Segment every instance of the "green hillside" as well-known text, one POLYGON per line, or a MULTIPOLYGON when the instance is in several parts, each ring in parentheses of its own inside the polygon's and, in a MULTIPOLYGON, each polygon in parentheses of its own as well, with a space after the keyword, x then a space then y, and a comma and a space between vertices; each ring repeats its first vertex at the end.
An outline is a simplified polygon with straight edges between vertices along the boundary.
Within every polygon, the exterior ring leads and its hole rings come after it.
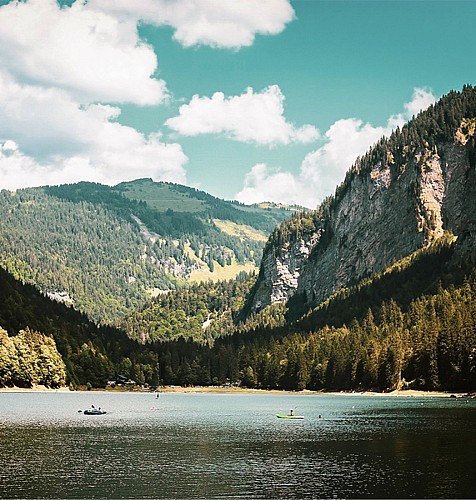
MULTIPOLYGON (((263 268, 240 313, 236 315, 233 335, 217 336, 211 350, 189 342, 165 343, 161 349, 161 376, 166 383, 203 383, 206 374, 220 382, 230 381, 256 387, 295 389, 372 389, 385 390, 406 387, 423 389, 474 390, 476 383, 476 301, 474 237, 474 209, 475 127, 476 91, 467 85, 462 92, 452 92, 386 139, 380 141, 352 167, 333 197, 329 197, 316 211, 296 213, 275 229, 267 243, 268 256, 267 265, 280 254, 281 247, 291 252, 292 243, 319 233, 321 237, 309 256, 311 266, 327 248, 333 236, 331 220, 346 192, 352 189, 352 183, 365 182, 366 176, 373 167, 389 163, 389 174, 396 183, 415 156, 424 162, 420 166, 423 175, 430 170, 425 154, 430 150, 436 155, 446 150, 460 183, 466 182, 465 189, 460 191, 447 186, 451 206, 443 206, 445 226, 455 230, 433 235, 426 245, 407 255, 393 259, 377 274, 365 273, 362 278, 351 280, 323 302, 310 300, 300 290, 288 302, 263 308, 252 308, 253 296, 265 274, 263 268)), ((391 210, 414 211, 413 198, 409 196, 406 205, 397 207, 394 203, 403 203, 402 199, 384 198, 391 210)), ((435 222, 428 211, 423 219, 421 230, 429 235, 435 222)), ((306 284, 311 291, 323 278, 322 274, 308 274, 306 284)), ((270 286, 283 285, 272 273, 265 277, 270 286)), ((178 301, 168 311, 183 310, 186 318, 188 314, 178 301)), ((409 194, 418 189, 414 182, 407 187, 409 194)), ((346 245, 345 233, 339 244, 346 245)), ((174 293, 167 300, 173 305, 174 293)), ((372 213, 367 213, 368 220, 373 221, 372 213)), ((378 243, 373 251, 380 252, 378 243)), ((144 320, 154 322, 154 316, 144 320)))
POLYGON ((212 345, 216 338, 232 334, 237 319, 240 315, 247 296, 255 278, 247 275, 242 275, 233 280, 214 282, 205 282, 159 295, 140 311, 135 312, 121 324, 130 337, 142 342, 149 342, 175 340, 181 337, 205 344, 212 345))
MULTIPOLYGON (((233 383, 248 387, 300 390, 392 390, 398 388, 458 391, 476 390, 476 271, 474 199, 473 192, 476 163, 475 119, 476 91, 466 86, 462 93, 453 93, 376 146, 353 166, 343 184, 317 211, 296 213, 274 205, 248 207, 220 200, 190 188, 142 180, 110 187, 89 183, 0 192, 0 386, 19 382, 26 386, 42 379, 46 359, 52 368, 45 378, 51 386, 67 383, 103 387, 108 379, 119 374, 143 384, 211 385, 233 383), (287 221, 274 230, 266 245, 271 252, 321 228, 325 233, 308 257, 312 263, 332 237, 328 221, 340 198, 358 176, 386 158, 389 147, 395 160, 391 174, 397 176, 408 160, 407 155, 438 146, 440 142, 464 141, 465 174, 459 182, 469 189, 453 192, 457 213, 458 234, 446 231, 421 248, 393 261, 382 271, 350 282, 321 303, 313 303, 298 292, 285 303, 254 309, 250 306, 264 269, 257 278, 239 271, 259 262, 265 231, 281 217, 287 221), (239 278, 222 282, 191 283, 193 272, 214 273, 216 268, 233 269, 239 278), (103 323, 122 325, 122 330, 103 323)), ((421 228, 430 228, 430 219, 421 228)))
POLYGON ((100 324, 117 324, 161 291, 174 289, 193 281, 228 278, 257 269, 267 234, 280 222, 291 213, 291 209, 247 207, 217 199, 205 193, 186 187, 143 179, 113 187, 84 182, 78 184, 24 189, 14 192, 0 191, 0 264, 14 276, 26 283, 34 284, 41 291, 68 303, 100 324))
POLYGON ((159 212, 166 212, 170 210, 180 214, 186 214, 194 218, 198 216, 202 219, 221 219, 226 220, 254 228, 263 232, 267 235, 274 229, 276 225, 286 219, 294 212, 302 209, 302 207, 294 206, 287 206, 269 203, 265 204, 244 205, 234 201, 225 201, 193 188, 176 184, 161 182, 157 183, 149 179, 140 179, 135 181, 118 184, 113 189, 129 199, 140 202, 145 202, 148 207, 159 212))
POLYGON ((441 389, 456 391, 470 391, 476 389, 476 270, 471 260, 457 262, 453 259, 454 242, 447 240, 401 261, 383 273, 335 296, 296 322, 286 320, 286 307, 282 305, 269 307, 243 321, 242 308, 250 282, 246 280, 215 285, 210 283, 170 292, 130 319, 127 325, 141 342, 133 341, 122 331, 108 327, 98 327, 79 312, 39 294, 35 287, 22 284, 0 267, 0 386, 14 382, 26 387, 39 380, 54 386, 64 380, 73 385, 90 383, 93 387, 102 387, 119 373, 142 384, 176 384, 180 385, 237 383, 247 387, 286 389, 387 390, 396 388, 441 389), (15 359, 34 369, 15 371, 15 359), (40 376, 37 370, 49 359, 47 373, 40 376), (170 334, 178 337, 173 341, 149 342, 168 338, 170 334))

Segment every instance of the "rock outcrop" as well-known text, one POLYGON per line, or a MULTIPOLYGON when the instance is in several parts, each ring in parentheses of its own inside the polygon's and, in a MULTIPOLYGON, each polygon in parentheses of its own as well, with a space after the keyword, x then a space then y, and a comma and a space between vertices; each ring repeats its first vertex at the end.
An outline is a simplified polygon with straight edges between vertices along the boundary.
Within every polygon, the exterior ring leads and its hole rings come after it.
MULTIPOLYGON (((253 310, 258 310, 270 304, 284 301, 299 293, 305 303, 316 305, 341 288, 355 283, 380 271, 416 250, 427 246, 447 232, 456 235, 458 251, 476 257, 476 175, 475 120, 474 116, 460 121, 460 127, 453 131, 450 140, 402 144, 402 135, 382 141, 352 168, 343 184, 338 188, 334 197, 324 203, 320 210, 324 215, 314 218, 314 228, 278 244, 271 238, 264 252, 260 273, 253 299, 253 310)), ((405 132, 412 130, 410 124, 405 132)))

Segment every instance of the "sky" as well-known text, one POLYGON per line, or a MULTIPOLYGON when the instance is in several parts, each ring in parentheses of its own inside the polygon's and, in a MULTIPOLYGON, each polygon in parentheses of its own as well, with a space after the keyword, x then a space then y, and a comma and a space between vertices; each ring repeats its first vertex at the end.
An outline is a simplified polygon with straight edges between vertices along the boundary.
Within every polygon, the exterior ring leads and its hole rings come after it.
POLYGON ((224 199, 235 199, 247 204, 265 201, 315 207, 336 189, 355 160, 375 142, 452 90, 460 90, 464 84, 476 84, 475 38, 476 0, 68 0, 0 0, 0 190, 88 181, 111 185, 144 177, 188 185, 224 199))

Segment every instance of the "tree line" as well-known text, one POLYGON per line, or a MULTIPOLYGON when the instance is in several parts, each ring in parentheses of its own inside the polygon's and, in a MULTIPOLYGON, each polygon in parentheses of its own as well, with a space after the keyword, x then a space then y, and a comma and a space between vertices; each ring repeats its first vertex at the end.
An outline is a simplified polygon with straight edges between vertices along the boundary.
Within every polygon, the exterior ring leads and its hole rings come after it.
POLYGON ((470 390, 476 388, 476 272, 460 286, 444 289, 440 287, 435 295, 422 296, 412 301, 405 312, 394 300, 386 301, 374 312, 369 308, 364 318, 339 327, 327 326, 312 331, 294 331, 289 326, 258 328, 218 339, 211 349, 183 339, 158 346, 161 383, 167 384, 192 385, 235 383, 248 387, 295 390, 390 390, 400 388, 411 388, 429 390, 470 390))
MULTIPOLYGON (((64 382, 74 388, 80 386, 105 387, 108 380, 114 380, 119 373, 125 360, 126 366, 132 365, 136 380, 141 380, 146 383, 144 375, 153 366, 153 373, 146 381, 150 383, 157 383, 157 353, 131 339, 121 330, 108 326, 99 326, 82 313, 62 303, 50 300, 47 296, 42 294, 33 285, 23 284, 0 266, 0 324, 4 331, 8 332, 8 340, 4 334, 0 339, 0 346, 9 345, 8 349, 12 348, 11 342, 16 342, 16 338, 22 339, 22 332, 35 332, 38 346, 42 338, 47 345, 53 341, 64 363, 66 375, 64 382)), ((6 378, 0 381, 0 385, 18 385, 16 380, 6 378)))
POLYGON ((153 341, 142 344, 127 337, 123 331, 107 327, 99 327, 78 312, 39 294, 34 287, 21 284, 0 268, 0 323, 4 329, 0 337, 2 385, 27 386, 32 383, 83 385, 103 387, 120 374, 142 385, 156 386, 160 384, 194 385, 238 384, 248 387, 300 390, 351 390, 408 388, 454 390, 475 390, 476 381, 476 269, 463 278, 456 272, 451 283, 449 271, 434 293, 423 294, 404 303, 397 303, 394 297, 375 303, 375 295, 358 287, 345 298, 339 298, 339 308, 346 310, 346 301, 362 304, 349 322, 339 323, 319 318, 318 310, 300 322, 288 322, 285 305, 271 306, 245 320, 238 313, 238 304, 243 303, 249 283, 241 288, 234 288, 231 282, 222 288, 207 284, 210 303, 198 301, 200 294, 205 297, 205 288, 197 287, 189 297, 197 296, 189 304, 186 293, 172 300, 173 292, 169 293, 170 310, 188 307, 189 318, 193 323, 194 313, 205 319, 205 308, 214 303, 215 312, 233 310, 234 327, 228 319, 217 337, 197 340, 191 335, 171 341, 153 341), (19 366, 27 374, 23 379, 10 367, 19 366), (33 353, 22 366, 19 353, 33 353), (56 367, 45 373, 45 366, 56 367), (231 300, 235 292, 238 298, 231 300))
MULTIPOLYGON (((425 389, 466 389, 475 387, 476 317, 476 273, 471 256, 455 255, 455 240, 448 235, 396 263, 385 271, 352 287, 341 290, 310 311, 298 294, 285 304, 274 305, 249 316, 237 314, 232 336, 216 339, 211 349, 205 349, 186 339, 158 345, 161 381, 168 384, 195 384, 238 383, 251 387, 293 389, 369 389, 386 390, 399 387, 409 387, 425 389)), ((241 302, 246 309, 246 295, 241 302)))

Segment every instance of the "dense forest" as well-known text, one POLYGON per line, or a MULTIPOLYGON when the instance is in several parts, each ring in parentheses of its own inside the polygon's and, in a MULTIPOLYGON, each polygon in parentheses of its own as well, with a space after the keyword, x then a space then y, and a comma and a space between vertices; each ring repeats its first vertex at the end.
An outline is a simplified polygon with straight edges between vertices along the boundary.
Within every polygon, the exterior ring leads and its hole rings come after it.
POLYGON ((401 388, 467 390, 476 388, 476 270, 471 260, 454 262, 454 242, 445 240, 402 260, 382 274, 336 294, 324 303, 306 314, 298 321, 288 321, 289 311, 284 305, 270 306, 236 327, 234 335, 217 339, 211 351, 185 340, 164 344, 160 349, 161 377, 165 383, 238 383, 250 387, 291 389, 382 390, 401 388), (420 282, 420 276, 428 276, 420 282))
MULTIPOLYGON (((210 283, 195 287, 188 296, 184 290, 167 294, 167 306, 160 309, 162 318, 151 315, 151 332, 169 314, 167 327, 183 328, 184 335, 173 341, 159 341, 149 337, 144 344, 131 340, 121 331, 106 327, 98 327, 74 310, 40 295, 33 287, 20 284, 3 270, 0 291, 0 323, 11 335, 0 335, 0 348, 11 352, 24 342, 23 337, 15 345, 16 332, 30 328, 53 339, 48 341, 53 356, 56 348, 64 360, 66 380, 71 386, 86 385, 103 388, 108 381, 120 375, 152 388, 160 384, 193 385, 235 384, 248 387, 296 390, 388 390, 396 388, 414 388, 430 390, 474 390, 476 384, 476 270, 469 261, 455 267, 452 258, 452 245, 447 242, 407 259, 381 275, 335 296, 297 321, 288 322, 286 305, 271 306, 243 321, 236 306, 244 301, 252 279, 243 280, 241 287, 231 282, 218 286, 210 283), (225 320, 226 330, 215 336, 205 332, 194 314, 203 319, 214 309, 215 313, 232 310, 231 317, 225 320), (408 283, 408 274, 418 276, 434 264, 442 273, 435 272, 427 284, 427 293, 418 295, 408 283), (194 340, 195 332, 183 326, 189 321, 203 337, 194 340), (348 310, 346 323, 335 313, 348 310), (178 315, 183 323, 172 324, 178 315)), ((20 381, 0 369, 1 385, 28 385, 39 379, 51 386, 57 383, 36 375, 20 381)), ((63 380, 61 363, 57 364, 56 380, 63 380)), ((217 327, 223 326, 219 313, 213 317, 217 327)), ((148 315, 143 315, 141 328, 146 328, 148 315)))
POLYGON ((212 279, 216 273, 229 269, 229 277, 257 268, 267 234, 261 228, 269 231, 292 211, 283 207, 247 207, 216 199, 199 191, 166 183, 155 183, 146 179, 120 185, 116 188, 86 182, 70 185, 24 189, 14 192, 0 191, 0 214, 2 221, 0 228, 0 264, 21 281, 35 285, 40 291, 65 300, 98 323, 117 325, 133 312, 143 307, 155 292, 178 288, 201 278, 200 271, 206 271, 204 279, 212 279))
MULTIPOLYGON (((81 313, 66 305, 52 300, 38 292, 34 286, 21 283, 0 267, 0 328, 8 333, 8 338, 3 332, 0 336, 0 351, 11 353, 4 359, 15 359, 15 355, 11 355, 12 349, 23 352, 25 343, 38 345, 39 336, 43 336, 48 349, 47 358, 41 348, 31 350, 31 362, 40 365, 55 353, 56 348, 63 360, 67 384, 74 388, 78 386, 105 387, 108 380, 114 380, 117 375, 124 371, 133 375, 134 380, 145 383, 145 371, 149 383, 157 384, 157 354, 128 338, 124 332, 107 326, 98 326, 81 313), (21 334, 19 340, 14 339, 21 334), (33 337, 31 343, 28 337, 33 337)), ((41 383, 54 386, 53 380, 40 378, 36 375, 21 381, 14 376, 3 373, 0 382, 0 386, 14 385, 28 387, 35 383, 41 383)), ((62 364, 55 361, 54 365, 58 368, 57 377, 64 377, 62 364)), ((21 352, 16 355, 21 357, 21 352)))
POLYGON ((144 342, 175 340, 181 337, 187 340, 191 339, 199 343, 203 343, 211 346, 216 338, 231 334, 238 319, 242 312, 246 297, 255 280, 254 276, 243 274, 232 280, 222 281, 215 283, 210 281, 181 288, 173 292, 161 294, 141 310, 132 314, 121 325, 131 338, 144 342))

